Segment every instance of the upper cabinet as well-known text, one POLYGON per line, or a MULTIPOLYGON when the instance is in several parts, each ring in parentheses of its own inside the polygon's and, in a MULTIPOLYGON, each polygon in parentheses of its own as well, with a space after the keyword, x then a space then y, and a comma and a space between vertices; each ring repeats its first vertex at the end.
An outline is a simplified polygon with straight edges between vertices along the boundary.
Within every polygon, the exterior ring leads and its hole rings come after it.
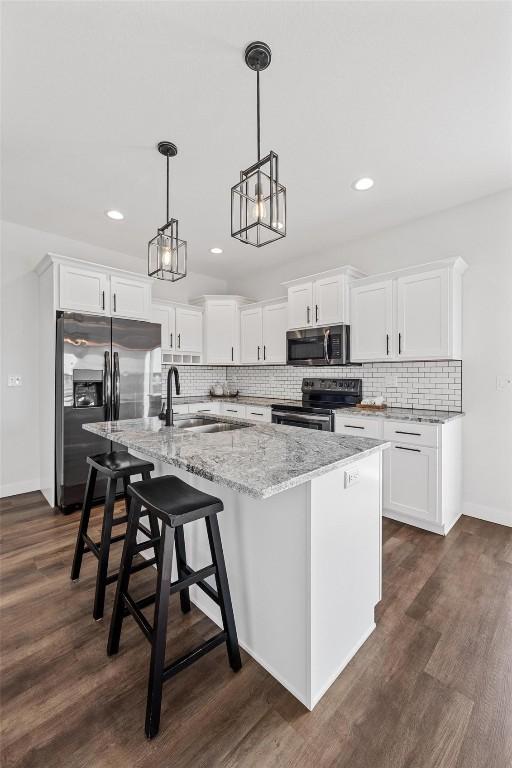
POLYGON ((59 304, 61 309, 82 312, 98 314, 107 314, 110 301, 108 275, 99 271, 87 269, 70 264, 59 264, 59 304))
POLYGON ((150 317, 151 303, 151 287, 148 282, 119 275, 112 275, 110 279, 111 301, 110 307, 112 316, 116 316, 146 320, 150 317))
POLYGON ((310 326, 318 326, 349 322, 349 300, 348 289, 352 280, 365 276, 361 271, 349 266, 336 269, 284 283, 288 290, 288 328, 302 328, 310 326))
POLYGON ((117 316, 133 319, 149 320, 151 313, 151 287, 149 278, 100 266, 94 266, 82 261, 49 255, 40 267, 45 270, 45 264, 55 267, 57 277, 57 309, 70 311, 117 316))
POLYGON ((151 309, 151 314, 150 318, 152 323, 153 322, 161 325, 161 347, 163 351, 174 351, 176 340, 175 327, 175 323, 176 311, 174 306, 164 303, 159 303, 153 302, 151 309))
POLYGON ((180 352, 193 353, 201 353, 203 345, 203 314, 201 310, 193 307, 189 307, 177 306, 175 312, 176 349, 180 352))
POLYGON ((460 359, 462 354, 462 340, 461 336, 462 316, 461 295, 462 275, 468 266, 460 257, 418 267, 363 279, 350 286, 351 338, 351 360, 355 362, 389 360, 460 359))
POLYGON ((240 360, 240 308, 250 301, 242 296, 232 296, 206 295, 192 302, 203 307, 204 311, 204 360, 205 364, 222 365, 238 364, 240 360))
POLYGON ((286 362, 286 335, 288 315, 288 309, 287 304, 283 299, 266 302, 262 302, 255 306, 251 305, 240 312, 240 362, 246 364, 281 364, 286 362))

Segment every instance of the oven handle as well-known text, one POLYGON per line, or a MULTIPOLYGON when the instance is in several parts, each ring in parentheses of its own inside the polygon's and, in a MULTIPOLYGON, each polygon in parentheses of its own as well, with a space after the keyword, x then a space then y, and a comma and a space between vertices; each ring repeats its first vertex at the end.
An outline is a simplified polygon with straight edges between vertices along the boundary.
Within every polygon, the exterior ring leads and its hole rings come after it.
POLYGON ((290 418, 290 417, 304 421, 317 421, 328 422, 332 419, 330 415, 313 415, 297 413, 288 412, 272 411, 272 418, 276 417, 281 418, 290 418))

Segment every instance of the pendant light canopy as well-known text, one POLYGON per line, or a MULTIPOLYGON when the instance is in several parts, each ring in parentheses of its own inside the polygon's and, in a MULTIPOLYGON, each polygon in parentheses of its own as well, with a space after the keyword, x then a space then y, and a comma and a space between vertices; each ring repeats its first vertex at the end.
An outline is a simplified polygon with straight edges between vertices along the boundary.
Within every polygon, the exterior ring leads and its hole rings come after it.
POLYGON ((166 224, 158 229, 156 236, 148 242, 148 275, 155 278, 174 282, 185 277, 187 273, 187 242, 179 239, 178 228, 178 219, 170 218, 169 209, 169 159, 177 155, 177 146, 167 141, 162 141, 157 146, 158 151, 166 157, 166 178, 167 182, 166 211, 166 224))
POLYGON ((244 243, 259 247, 286 236, 286 188, 279 183, 279 166, 277 154, 272 151, 261 159, 260 142, 260 73, 269 66, 271 59, 271 51, 268 45, 262 42, 253 42, 245 49, 245 62, 250 69, 256 72, 257 82, 257 162, 240 172, 240 181, 231 188, 231 236, 244 243))

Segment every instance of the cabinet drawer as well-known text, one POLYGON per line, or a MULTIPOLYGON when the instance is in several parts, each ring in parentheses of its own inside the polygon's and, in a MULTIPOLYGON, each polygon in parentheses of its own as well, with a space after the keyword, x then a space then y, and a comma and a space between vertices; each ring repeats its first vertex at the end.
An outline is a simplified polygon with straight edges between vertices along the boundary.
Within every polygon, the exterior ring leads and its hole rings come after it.
POLYGON ((240 405, 228 403, 221 403, 221 413, 228 416, 234 417, 236 416, 245 417, 246 413, 246 408, 244 405, 240 405))
POLYGON ((378 439, 382 437, 382 423, 378 419, 366 418, 356 418, 348 417, 336 413, 335 428, 336 433, 354 436, 375 438, 378 439))
POLYGON ((385 421, 383 437, 387 440, 413 445, 420 445, 437 448, 439 440, 439 433, 440 427, 436 425, 421 424, 412 422, 403 422, 385 421))
POLYGON ((178 414, 188 414, 189 412, 189 406, 190 405, 186 404, 173 403, 173 413, 178 414))
POLYGON ((220 405, 221 404, 207 401, 202 403, 194 403, 189 405, 189 412, 192 413, 202 414, 207 413, 218 414, 220 411, 220 405))
POLYGON ((262 407, 247 405, 246 408, 246 418, 250 420, 262 422, 271 422, 271 409, 268 407, 262 407))

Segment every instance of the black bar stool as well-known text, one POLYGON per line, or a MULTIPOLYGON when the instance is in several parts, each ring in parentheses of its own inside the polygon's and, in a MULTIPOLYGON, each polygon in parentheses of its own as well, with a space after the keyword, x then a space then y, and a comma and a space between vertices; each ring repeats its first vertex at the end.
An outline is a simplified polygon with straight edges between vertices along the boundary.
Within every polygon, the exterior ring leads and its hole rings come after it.
POLYGON ((226 643, 230 666, 236 672, 242 667, 233 612, 217 517, 217 513, 223 510, 222 500, 195 489, 175 476, 165 476, 129 485, 128 491, 132 498, 130 507, 127 533, 125 541, 110 628, 107 651, 109 656, 118 653, 123 617, 131 613, 151 645, 151 650, 145 728, 146 736, 151 738, 158 734, 163 682, 173 676, 222 643, 226 643), (171 594, 180 592, 181 609, 185 613, 190 610, 189 587, 196 583, 221 609, 223 630, 188 653, 165 667, 166 634, 169 599, 171 594), (159 518, 162 524, 158 561, 156 593, 135 602, 128 592, 133 555, 155 545, 153 539, 137 545, 136 536, 142 505, 159 518), (187 565, 183 525, 201 518, 205 520, 212 560, 212 564, 195 571, 187 565), (141 609, 155 602, 153 626, 148 622, 141 609), (171 583, 172 554, 175 541, 178 579, 171 583), (215 575, 217 590, 213 589, 204 579, 215 575))
MULTIPOLYGON (((88 457, 86 462, 90 465, 71 573, 71 578, 74 582, 79 579, 83 554, 91 551, 98 560, 93 616, 96 621, 103 617, 106 586, 118 579, 118 572, 108 574, 110 544, 125 539, 125 533, 112 537, 112 527, 128 522, 129 503, 128 486, 131 476, 141 474, 144 481, 150 481, 151 477, 150 472, 154 470, 154 465, 150 462, 134 457, 126 451, 117 451, 88 457), (93 504, 95 486, 98 472, 107 477, 107 484, 101 538, 99 542, 93 542, 88 533, 90 514, 93 504), (123 482, 126 514, 120 517, 113 516, 117 482, 120 478, 123 482)), ((159 535, 158 521, 150 514, 150 531, 139 523, 139 529, 152 538, 159 535)), ((150 561, 146 560, 134 566, 134 571, 156 564, 157 551, 155 546, 155 557, 150 561)))

